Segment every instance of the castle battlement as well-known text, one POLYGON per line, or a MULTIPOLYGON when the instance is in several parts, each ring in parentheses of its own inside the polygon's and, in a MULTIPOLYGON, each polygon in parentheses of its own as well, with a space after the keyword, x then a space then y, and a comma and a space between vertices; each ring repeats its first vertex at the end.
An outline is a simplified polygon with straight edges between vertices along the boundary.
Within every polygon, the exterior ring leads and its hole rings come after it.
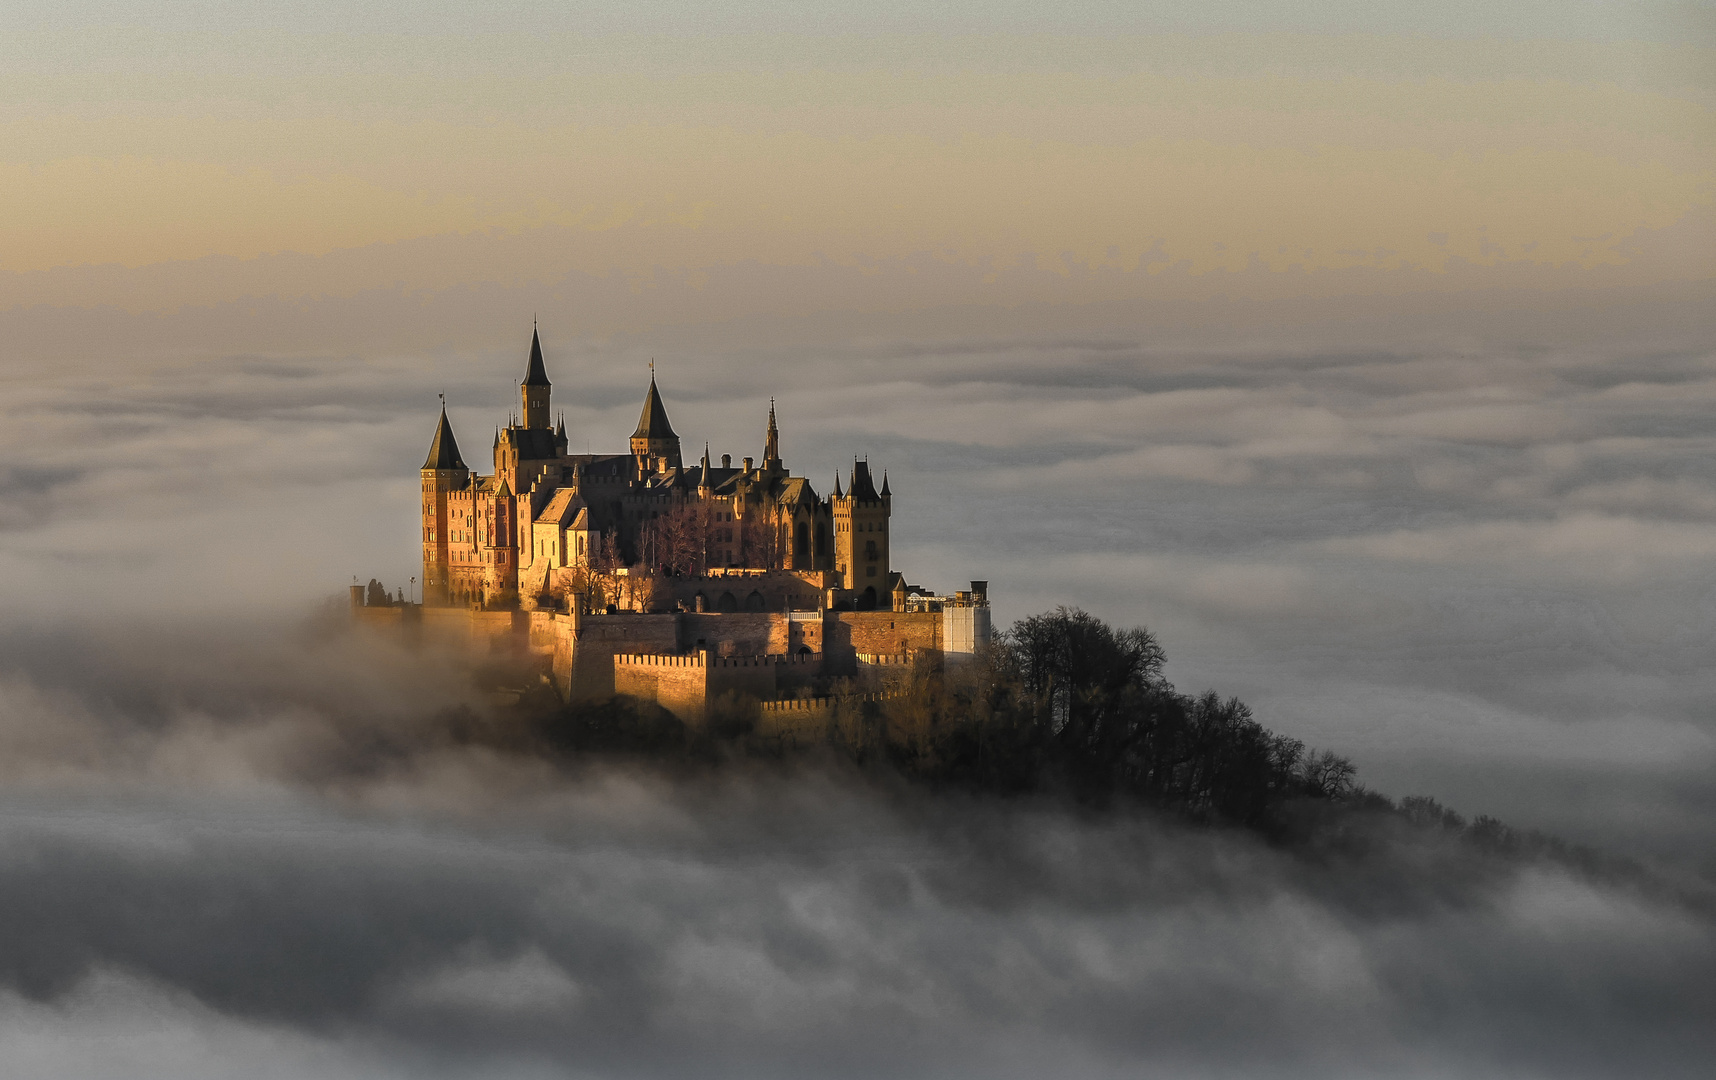
POLYGON ((700 652, 691 654, 635 653, 615 654, 613 663, 646 667, 737 668, 806 667, 819 668, 823 662, 821 654, 787 655, 768 655, 737 657, 723 657, 700 652))
POLYGON ((856 658, 860 664, 883 666, 910 666, 916 658, 914 654, 909 653, 885 654, 857 653, 856 658))
POLYGON ((878 702, 896 699, 902 695, 891 693, 875 692, 841 695, 828 695, 763 701, 758 704, 763 713, 804 713, 824 711, 866 702, 878 702))

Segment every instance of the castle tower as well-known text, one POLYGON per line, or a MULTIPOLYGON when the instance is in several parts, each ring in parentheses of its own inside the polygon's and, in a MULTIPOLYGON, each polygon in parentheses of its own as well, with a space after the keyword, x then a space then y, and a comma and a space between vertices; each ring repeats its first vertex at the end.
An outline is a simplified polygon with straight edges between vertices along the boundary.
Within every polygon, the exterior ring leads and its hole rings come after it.
POLYGON ((546 374, 537 328, 533 325, 533 334, 526 376, 521 385, 521 395, 523 407, 523 426, 529 429, 547 429, 551 428, 550 410, 551 384, 546 374))
POLYGON ((837 479, 835 495, 831 499, 835 528, 835 569, 842 574, 842 587, 854 593, 859 608, 870 609, 888 604, 889 546, 889 520, 891 512, 891 496, 885 480, 882 493, 876 490, 867 462, 855 460, 845 496, 840 494, 837 479))
POLYGON ((630 441, 632 454, 639 459, 639 472, 644 475, 666 469, 681 467, 680 446, 679 438, 671 426, 657 388, 652 366, 652 373, 639 424, 630 441))
POLYGON ((422 488, 423 598, 424 605, 446 605, 449 601, 449 522, 448 497, 453 492, 462 490, 469 485, 470 473, 461 457, 443 403, 437 429, 421 473, 422 488))

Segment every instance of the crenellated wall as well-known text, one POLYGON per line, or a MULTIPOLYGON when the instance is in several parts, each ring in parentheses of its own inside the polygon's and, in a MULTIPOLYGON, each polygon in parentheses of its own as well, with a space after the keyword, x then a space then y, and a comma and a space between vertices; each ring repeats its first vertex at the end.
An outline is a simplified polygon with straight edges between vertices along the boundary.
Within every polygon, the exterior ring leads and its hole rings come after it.
POLYGON ((480 652, 528 654, 544 658, 562 700, 603 700, 618 693, 655 701, 689 722, 702 722, 711 703, 728 693, 762 701, 766 726, 775 734, 819 724, 815 711, 839 700, 849 709, 878 695, 895 696, 907 689, 921 660, 935 665, 942 654, 944 617, 941 612, 846 611, 621 613, 599 614, 545 610, 515 611, 407 605, 353 609, 364 624, 398 626, 402 632, 480 652))
POLYGON ((747 657, 717 657, 702 651, 688 655, 620 654, 612 658, 614 692, 657 703, 687 722, 701 723, 710 703, 728 693, 768 701, 778 694, 782 672, 820 667, 820 657, 809 659, 761 656, 747 657))
POLYGON ((805 746, 837 738, 854 746, 885 736, 885 727, 877 713, 876 705, 894 696, 883 692, 766 701, 759 704, 755 735, 777 739, 787 746, 805 746))

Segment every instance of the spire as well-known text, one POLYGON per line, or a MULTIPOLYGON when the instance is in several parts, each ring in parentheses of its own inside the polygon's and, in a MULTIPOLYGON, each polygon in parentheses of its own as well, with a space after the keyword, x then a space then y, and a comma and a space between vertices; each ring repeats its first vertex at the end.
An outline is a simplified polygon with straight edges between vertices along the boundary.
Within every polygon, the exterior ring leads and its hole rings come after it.
POLYGON ((556 432, 557 438, 564 442, 566 434, 563 412, 559 417, 556 432))
POLYGON ((499 430, 496 426, 494 433, 494 439, 492 449, 497 450, 499 449, 500 442, 499 435, 499 430))
POLYGON ((833 498, 839 498, 843 497, 840 481, 838 475, 837 471, 833 492, 833 498))
POLYGON ((775 401, 771 396, 763 460, 766 467, 776 467, 779 463, 778 432, 775 411, 775 401))
POLYGON ((533 319, 533 333, 527 373, 522 385, 527 386, 549 386, 550 383, 545 370, 538 332, 533 319))
POLYGON ((677 434, 672 429, 658 391, 652 369, 651 379, 637 430, 633 434, 632 439, 678 439, 677 434))
POLYGON ((880 494, 882 498, 886 499, 891 497, 891 493, 888 481, 888 475, 885 469, 884 476, 884 480, 881 489, 880 494))
POLYGON ((461 458, 451 426, 446 413, 443 399, 437 430, 423 468, 427 470, 468 469, 461 458))

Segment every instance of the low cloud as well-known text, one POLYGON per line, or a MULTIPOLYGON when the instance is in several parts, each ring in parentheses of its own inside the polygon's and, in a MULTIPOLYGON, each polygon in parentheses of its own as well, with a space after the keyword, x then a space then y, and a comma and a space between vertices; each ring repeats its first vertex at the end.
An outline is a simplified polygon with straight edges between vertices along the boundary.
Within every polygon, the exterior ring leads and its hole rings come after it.
POLYGON ((1700 524, 1642 520, 1630 517, 1579 513, 1545 522, 1505 521, 1416 530, 1398 530, 1380 535, 1345 537, 1323 541, 1318 548, 1331 554, 1389 560, 1463 565, 1511 562, 1530 575, 1584 579, 1599 577, 1611 582, 1663 575, 1674 565, 1700 565, 1716 558, 1716 528, 1700 524))
POLYGON ((1048 804, 930 795, 840 767, 736 768, 670 776, 611 763, 554 764, 493 737, 461 738, 447 724, 503 725, 440 660, 358 638, 195 626, 121 648, 96 635, 13 646, 0 697, 6 771, 0 797, 0 1037, 37 1076, 120 1075, 118 1036, 148 1030, 123 1061, 136 1071, 219 1076, 262 1056, 275 1076, 997 1075, 1139 1076, 1320 1075, 1697 1075, 1716 1045, 1704 1021, 1716 999, 1716 892, 1691 878, 1674 887, 1492 856, 1450 837, 1386 822, 1358 823, 1341 847, 1292 853, 1241 833, 1194 830, 1126 811, 1097 819, 1048 804))

